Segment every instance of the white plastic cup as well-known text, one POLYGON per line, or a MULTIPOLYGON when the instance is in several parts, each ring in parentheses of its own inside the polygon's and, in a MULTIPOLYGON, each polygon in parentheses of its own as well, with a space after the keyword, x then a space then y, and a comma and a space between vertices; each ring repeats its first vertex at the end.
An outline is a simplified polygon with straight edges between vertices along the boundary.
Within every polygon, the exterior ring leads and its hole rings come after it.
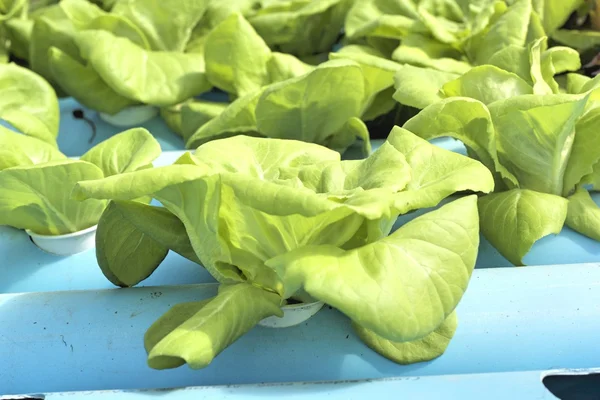
POLYGON ((324 306, 324 302, 320 301, 315 302, 295 304, 283 306, 282 309, 284 313, 283 317, 272 316, 264 319, 259 322, 260 326, 272 328, 285 328, 294 326, 300 324, 316 314, 324 306))
POLYGON ((67 256, 83 252, 94 247, 97 225, 87 228, 87 229, 72 233, 61 235, 41 235, 29 230, 25 231, 31 238, 34 243, 42 250, 51 254, 61 256, 67 256))
POLYGON ((109 124, 120 127, 125 127, 138 126, 157 116, 159 111, 157 107, 146 105, 137 105, 128 107, 113 115, 103 113, 99 113, 100 118, 109 124))

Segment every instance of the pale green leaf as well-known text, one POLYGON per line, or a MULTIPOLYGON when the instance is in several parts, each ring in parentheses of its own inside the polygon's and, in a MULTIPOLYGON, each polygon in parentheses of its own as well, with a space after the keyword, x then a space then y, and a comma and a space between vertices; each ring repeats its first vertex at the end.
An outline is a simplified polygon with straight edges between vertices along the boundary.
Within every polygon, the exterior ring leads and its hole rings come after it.
POLYGON ((201 127, 213 119, 216 118, 226 110, 229 104, 225 103, 212 102, 208 101, 193 101, 182 106, 181 111, 182 135, 186 143, 192 135, 201 127))
POLYGON ((533 94, 532 87, 517 75, 500 69, 490 65, 484 65, 472 69, 459 78, 445 84, 441 89, 445 97, 468 97, 478 100, 487 105, 495 101, 525 94, 533 94))
POLYGON ((167 106, 175 104, 209 90, 210 86, 204 74, 204 60, 202 54, 153 51, 146 51, 125 38, 119 38, 105 31, 82 31, 77 36, 77 41, 83 56, 100 76, 105 83, 122 96, 146 104, 161 106, 167 106))
POLYGON ((440 89, 447 83, 461 76, 454 73, 449 73, 427 68, 414 67, 409 65, 406 65, 398 71, 395 76, 395 91, 393 98, 401 104, 421 109, 440 101, 443 97, 440 94, 440 89))
POLYGON ((568 201, 559 196, 521 189, 514 189, 506 192, 490 194, 479 199, 479 211, 481 223, 481 231, 487 240, 506 258, 513 264, 518 266, 523 265, 523 259, 536 241, 550 234, 557 234, 561 231, 567 215, 568 201))
POLYGON ((27 69, 11 63, 12 64, 0 65, 0 117, 25 134, 42 140, 55 146, 58 133, 59 117, 59 105, 54 89, 41 77, 27 69))
POLYGON ((447 73, 451 73, 460 74, 468 71, 472 66, 465 60, 463 60, 464 56, 453 46, 439 42, 428 36, 418 33, 412 33, 402 40, 401 45, 395 49, 392 55, 392 59, 400 63, 429 68, 438 70, 447 73))
POLYGON ((81 104, 94 110, 110 114, 115 114, 129 106, 136 104, 136 100, 131 100, 118 94, 104 82, 98 73, 89 65, 86 66, 80 63, 58 48, 52 47, 49 52, 49 63, 53 77, 59 86, 67 93, 74 98, 81 104))
POLYGON ((582 234, 595 240, 600 241, 600 210, 597 205, 593 200, 587 190, 580 188, 573 195, 568 198, 568 211, 566 219, 566 225, 572 229, 582 234))
POLYGON ((220 286, 218 295, 208 301, 180 304, 175 306, 152 325, 146 333, 144 339, 145 348, 148 353, 148 365, 156 369, 174 368, 187 363, 193 370, 207 367, 218 354, 250 330, 263 319, 270 316, 284 316, 280 308, 281 299, 278 295, 245 283, 220 286))
POLYGON ((275 50, 300 56, 304 56, 322 53, 330 50, 338 37, 343 26, 345 17, 353 0, 320 0, 316 1, 291 2, 292 7, 282 11, 276 2, 273 6, 264 7, 248 17, 249 21, 259 34, 271 48, 275 50), (301 6, 297 8, 293 7, 294 3, 301 6))
POLYGON ((444 353, 455 333, 458 323, 456 312, 452 312, 441 325, 432 332, 421 338, 412 341, 398 342, 391 341, 383 338, 372 331, 354 323, 353 328, 359 337, 368 347, 387 358, 399 364, 410 364, 420 362, 429 361, 438 357, 444 353))
POLYGON ((103 172, 105 177, 135 171, 144 168, 155 160, 161 153, 161 146, 145 128, 133 128, 115 135, 95 146, 81 157, 81 160, 89 162, 99 167, 103 172))
POLYGON ((550 37, 560 43, 576 49, 580 51, 585 51, 596 47, 600 45, 600 32, 596 31, 589 31, 573 30, 561 29, 554 32, 550 37))
POLYGON ((226 108, 217 116, 199 127, 189 138, 186 142, 186 148, 196 148, 206 142, 215 139, 223 138, 239 134, 246 134, 257 131, 256 112, 256 107, 262 94, 262 90, 237 99, 226 108))
POLYGON ((133 22, 144 34, 151 46, 152 51, 183 51, 192 34, 193 29, 203 16, 207 8, 209 1, 205 0, 119 0, 112 9, 112 13, 126 18, 133 22))
POLYGON ((598 127, 600 123, 600 109, 596 108, 587 113, 578 121, 575 128, 575 136, 568 162, 564 175, 563 195, 569 195, 572 191, 582 180, 587 181, 594 171, 593 166, 597 164, 600 159, 600 154, 597 150, 600 146, 600 135, 598 135, 598 127))
MULTIPOLYGON (((131 287, 149 277, 160 264, 168 254, 169 249, 141 231, 127 218, 127 212, 123 212, 115 202, 111 202, 100 218, 96 234, 96 257, 100 268, 105 277, 116 286, 125 287, 131 287)), ((160 230, 165 222, 164 214, 171 215, 167 210, 139 204, 140 207, 148 208, 144 215, 156 223, 156 227, 160 230)))
POLYGON ((48 59, 48 52, 51 47, 56 47, 76 60, 81 61, 79 50, 74 38, 76 32, 74 26, 60 7, 59 5, 48 7, 49 11, 40 16, 35 18, 31 36, 29 61, 31 69, 52 83, 54 82, 48 59))
POLYGON ((271 56, 271 51, 261 37, 257 34, 249 23, 239 14, 235 13, 230 16, 211 31, 206 38, 205 45, 206 74, 209 81, 215 86, 223 90, 241 97, 258 90, 269 82, 269 73, 267 69, 267 63, 271 56))
POLYGON ((499 17, 484 31, 471 41, 467 48, 467 53, 473 62, 480 65, 485 63, 497 52, 511 45, 524 46, 527 42, 528 28, 532 9, 531 0, 517 0, 508 8, 506 12, 499 17))
POLYGON ((575 138, 575 128, 577 121, 583 114, 587 99, 568 95, 526 95, 496 102, 489 106, 496 132, 498 151, 498 160, 518 179, 519 187, 562 196, 564 183, 564 176, 572 146, 575 138))
POLYGON ((354 39, 363 36, 373 36, 397 38, 402 38, 410 29, 414 22, 418 17, 417 8, 412 0, 366 0, 362 1, 356 1, 348 13, 345 23, 344 29, 349 38, 354 39))
POLYGON ((494 189, 494 181, 491 172, 480 162, 453 152, 435 146, 420 138, 403 128, 395 127, 390 134, 387 141, 405 156, 410 167, 411 177, 405 190, 395 195, 395 208, 400 215, 419 208, 427 208, 436 206, 445 198, 457 192, 470 191, 488 193, 494 189))
POLYGON ((269 75, 269 82, 272 83, 280 82, 285 80, 294 78, 311 72, 315 67, 306 63, 305 63, 292 55, 278 52, 272 52, 271 57, 267 63, 267 68, 269 75))
POLYGON ((22 60, 28 60, 30 52, 30 45, 34 22, 30 19, 19 19, 15 18, 5 22, 4 26, 6 30, 6 34, 10 42, 10 52, 22 60))
POLYGON ((104 274, 113 284, 120 286, 133 286, 147 278, 163 260, 170 249, 196 263, 200 263, 191 246, 185 228, 179 219, 163 207, 156 207, 136 202, 112 201, 104 212, 99 222, 96 238, 96 251, 98 263, 104 274))
POLYGON ((19 166, 34 165, 67 158, 56 147, 38 139, 17 133, 0 126, 0 171, 4 169, 19 166))
POLYGON ((267 265, 275 269, 281 277, 286 293, 293 293, 302 287, 311 296, 335 307, 348 316, 356 323, 386 339, 394 341, 409 341, 421 338, 435 330, 453 311, 464 293, 476 260, 479 236, 476 196, 468 196, 411 221, 389 236, 362 247, 347 251, 333 246, 311 246, 302 248, 267 261, 267 265))
POLYGON ((83 161, 64 160, 30 166, 16 167, 0 171, 0 186, 2 190, 0 194, 0 225, 7 225, 22 229, 29 229, 38 234, 57 235, 75 232, 96 225, 106 205, 105 201, 91 199, 81 202, 70 199, 71 192, 76 183, 83 181, 103 178, 102 171, 94 165, 83 161))
MULTIPOLYGON (((518 184, 516 178, 500 163, 496 146, 496 134, 489 111, 485 105, 476 100, 465 98, 450 98, 431 105, 423 110, 404 124, 404 128, 427 140, 448 136, 460 140, 475 153, 478 159, 491 171, 499 174, 507 185, 514 187, 518 184)), ((502 183, 501 179, 496 176, 496 184, 502 183)))
POLYGON ((266 88, 256 106, 256 120, 258 133, 268 137, 300 140, 320 144, 324 144, 332 140, 332 136, 342 128, 350 118, 360 116, 362 112, 365 86, 361 69, 357 64, 344 60, 333 60, 321 65, 307 75, 272 85, 266 88))

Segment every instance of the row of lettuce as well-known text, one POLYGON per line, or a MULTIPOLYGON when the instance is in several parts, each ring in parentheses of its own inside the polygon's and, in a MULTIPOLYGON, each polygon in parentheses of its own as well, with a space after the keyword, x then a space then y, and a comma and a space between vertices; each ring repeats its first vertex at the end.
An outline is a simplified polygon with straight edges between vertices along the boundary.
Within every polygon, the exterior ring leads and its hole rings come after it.
POLYGON ((0 129, 0 224, 50 235, 70 234, 98 224, 96 252, 99 266, 111 283, 128 288, 148 278, 171 250, 207 269, 221 285, 215 298, 175 306, 149 329, 144 340, 151 367, 162 369, 187 364, 194 368, 205 368, 215 356, 269 315, 279 315, 287 301, 323 300, 349 317, 358 336, 370 347, 399 364, 429 360, 444 352, 457 327, 455 309, 466 289, 477 257, 480 231, 500 253, 517 266, 536 241, 567 226, 600 241, 600 211, 589 194, 600 185, 600 156, 597 123, 600 119, 600 79, 583 76, 580 51, 597 44, 597 33, 559 29, 584 1, 407 0, 369 1, 318 0, 209 2, 116 0, 98 5, 82 0, 64 0, 31 12, 3 10, 2 32, 10 37, 10 50, 27 61, 32 70, 13 64, 0 65, 0 117, 16 129, 0 129), (56 148, 60 112, 55 87, 97 112, 116 113, 137 103, 161 107, 163 116, 194 150, 167 167, 152 167, 161 147, 144 128, 130 129, 92 148, 78 160, 70 160, 56 148), (412 116, 393 129, 382 146, 372 153, 367 122, 406 111, 412 116), (446 136, 461 140, 468 149, 467 157, 438 148, 426 140, 446 136), (397 217, 459 196, 463 196, 392 231, 397 217), (342 161, 339 155, 359 140, 367 158, 342 161), (196 98, 215 88, 228 94, 230 102, 214 102, 196 98), (344 27, 343 47, 329 53, 344 27), (554 45, 558 40, 576 48, 554 45), (14 39, 21 25, 21 41, 14 39))

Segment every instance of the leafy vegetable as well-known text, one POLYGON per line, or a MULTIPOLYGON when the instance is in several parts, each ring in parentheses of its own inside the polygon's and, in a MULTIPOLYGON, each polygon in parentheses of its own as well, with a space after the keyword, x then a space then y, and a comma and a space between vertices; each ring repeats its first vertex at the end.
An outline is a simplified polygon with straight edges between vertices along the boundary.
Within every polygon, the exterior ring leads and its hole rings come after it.
POLYGON ((471 97, 488 104, 498 100, 526 94, 556 94, 562 92, 556 80, 556 75, 566 72, 577 70, 582 66, 577 51, 564 47, 555 47, 548 49, 547 37, 541 37, 524 47, 516 46, 508 46, 492 55, 486 65, 476 66, 462 74, 450 73, 427 68, 419 68, 412 66, 405 66, 395 75, 396 87, 394 98, 401 103, 419 108, 423 108, 446 97, 471 97))
POLYGON ((204 74, 204 58, 202 54, 184 52, 194 27, 203 16, 207 6, 205 1, 170 1, 162 2, 131 0, 118 1, 109 13, 84 0, 64 0, 54 10, 36 18, 33 29, 31 53, 32 67, 56 83, 66 92, 88 107, 110 114, 114 114, 131 105, 140 103, 161 106, 171 106, 207 91, 211 88, 204 74))
POLYGON ((322 64, 307 74, 271 85, 240 98, 234 102, 215 118, 200 127, 188 140, 186 145, 189 149, 209 140, 239 134, 251 134, 268 137, 300 140, 324 145, 342 152, 355 142, 357 137, 363 139, 365 152, 369 150, 370 146, 367 129, 359 119, 365 107, 365 80, 360 67, 355 63, 344 60, 333 60, 322 64))
MULTIPOLYGON (((21 229, 27 229, 39 234, 58 235, 79 231, 97 224, 107 203, 99 200, 88 200, 81 202, 71 199, 71 192, 77 182, 99 179, 141 169, 147 169, 160 153, 160 147, 147 130, 137 128, 119 134, 93 148, 78 160, 69 160, 53 147, 37 139, 24 136, 2 128, 0 132, 0 143, 4 144, 3 148, 11 149, 10 154, 0 162, 0 186, 2 190, 0 197, 0 225, 8 225, 21 229)), ((4 155, 7 151, 1 151, 0 155, 4 155)))
POLYGON ((130 285, 142 280, 155 269, 166 247, 189 257, 190 247, 204 267, 223 285, 214 299, 175 306, 147 331, 145 342, 151 368, 172 368, 187 363, 193 368, 204 368, 221 351, 267 316, 281 315, 280 307, 289 299, 306 299, 306 295, 336 306, 381 343, 391 343, 377 347, 365 339, 377 351, 396 360, 417 361, 414 352, 435 357, 443 352, 453 331, 450 317, 467 285, 475 261, 478 243, 478 218, 475 195, 459 200, 417 219, 388 236, 398 215, 419 208, 432 207, 456 191, 490 192, 493 188, 492 175, 480 162, 439 148, 398 127, 381 147, 365 160, 341 161, 339 153, 314 144, 297 141, 239 136, 207 142, 192 154, 186 153, 174 165, 113 176, 99 180, 78 182, 73 194, 77 199, 95 198, 114 201, 99 229, 115 233, 98 242, 98 252, 106 276, 118 285, 130 285), (128 202, 146 194, 163 203, 164 210, 128 202), (397 342, 415 341, 407 356, 398 355, 397 342), (438 328, 447 340, 422 339, 438 328), (131 245, 142 240, 149 250, 146 257, 143 249, 131 245))
POLYGON ((41 164, 47 162, 61 160, 66 158, 56 147, 38 139, 17 133, 0 126, 0 171, 11 167, 41 164))
POLYGON ((582 94, 518 94, 526 88, 516 75, 508 76, 489 66, 472 69, 468 74, 487 74, 487 79, 460 80, 448 86, 463 95, 470 94, 478 100, 463 97, 449 98, 429 106, 405 124, 406 128, 427 139, 450 136, 463 141, 469 149, 469 154, 483 162, 496 175, 496 192, 480 199, 481 230, 488 240, 509 260, 516 265, 522 265, 523 258, 537 240, 551 233, 558 234, 568 216, 568 225, 589 236, 593 236, 592 229, 597 229, 593 222, 591 205, 581 188, 594 181, 600 155, 595 151, 597 139, 595 126, 600 115, 594 99, 596 87, 591 80, 581 86, 582 94), (582 222, 585 215, 590 217, 589 225, 582 222), (504 76, 510 79, 489 79, 493 76, 498 77, 504 76), (462 81, 473 86, 462 85, 462 81), (577 189, 576 195, 569 197, 577 189))
POLYGON ((330 51, 335 43, 343 26, 346 15, 353 1, 349 0, 314 0, 310 1, 297 0, 286 2, 276 2, 262 1, 263 7, 249 17, 249 21, 260 35, 273 50, 303 56, 330 51))
POLYGON ((59 106, 56 94, 50 85, 43 78, 25 68, 12 64, 0 65, 0 118, 6 121, 26 135, 35 137, 56 147, 56 138, 58 134, 59 114, 59 106))

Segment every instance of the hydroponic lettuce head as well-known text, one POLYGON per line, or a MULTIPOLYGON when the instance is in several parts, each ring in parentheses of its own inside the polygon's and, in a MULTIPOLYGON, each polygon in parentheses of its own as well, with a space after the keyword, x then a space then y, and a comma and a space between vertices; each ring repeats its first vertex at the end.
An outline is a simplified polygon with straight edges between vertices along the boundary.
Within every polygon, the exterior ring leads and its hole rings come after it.
POLYGON ((205 143, 192 155, 188 153, 171 166, 129 173, 100 180, 80 182, 74 192, 76 198, 114 199, 120 217, 107 216, 107 232, 117 233, 124 224, 139 231, 131 240, 137 240, 145 234, 152 239, 147 248, 134 247, 123 234, 108 242, 113 248, 99 248, 110 280, 120 285, 134 284, 147 277, 165 256, 158 250, 170 248, 189 257, 190 247, 201 263, 223 285, 215 299, 176 306, 148 331, 146 339, 150 365, 156 368, 174 367, 186 362, 194 368, 204 367, 223 349, 266 317, 280 314, 280 307, 286 299, 308 296, 335 306, 356 322, 369 345, 392 358, 404 353, 407 362, 416 361, 403 352, 400 342, 416 340, 439 328, 456 306, 474 265, 478 240, 478 221, 475 197, 460 200, 414 221, 388 236, 397 216, 415 209, 432 207, 456 191, 490 192, 493 188, 492 174, 479 162, 438 148, 398 127, 384 145, 366 159, 358 161, 340 161, 339 153, 317 145, 297 141, 268 139, 239 136, 205 143), (148 194, 160 201, 180 223, 153 207, 140 207, 126 201, 148 194), (405 290, 422 284, 445 304, 441 309, 421 297, 423 290, 405 290), (136 255, 157 250, 158 257, 142 257, 145 263, 129 261, 127 271, 117 260, 120 255, 128 260, 140 260, 136 255), (445 278, 430 282, 430 269, 436 269, 445 278), (390 344, 396 351, 379 346, 373 338, 390 344), (448 292, 445 285, 449 282, 462 290, 448 292), (184 232, 187 240, 173 240, 184 232), (223 311, 217 319, 215 309, 223 311), (420 315, 429 316, 421 322, 420 315))
POLYGON ((76 183, 90 179, 94 180, 140 169, 150 168, 152 162, 160 153, 160 146, 148 131, 142 128, 133 129, 114 136, 91 149, 78 160, 69 159, 52 146, 38 139, 26 136, 0 127, 0 143, 3 149, 10 149, 10 153, 4 150, 0 151, 0 186, 2 193, 0 200, 0 224, 28 230, 41 235, 59 235, 81 231, 97 224, 107 204, 105 201, 91 200, 80 202, 71 199, 71 193, 76 183))
POLYGON ((204 75, 204 58, 202 54, 184 52, 193 30, 206 10, 206 1, 117 1, 109 12, 85 0, 65 0, 35 18, 32 30, 29 61, 32 68, 54 83, 87 107, 110 114, 114 114, 131 105, 139 103, 160 106, 170 106, 211 89, 204 75))
POLYGON ((599 211, 583 187, 597 189, 599 156, 597 151, 598 87, 600 80, 574 75, 567 75, 566 88, 574 94, 553 93, 558 84, 542 74, 535 77, 533 87, 517 76, 490 66, 483 66, 474 69, 455 82, 448 84, 458 94, 475 96, 477 98, 457 97, 445 99, 431 105, 405 124, 406 128, 427 139, 444 136, 450 136, 463 141, 473 157, 482 161, 495 175, 496 185, 495 193, 480 198, 481 229, 486 238, 513 264, 522 265, 524 256, 535 242, 546 235, 559 233, 565 222, 574 229, 593 238, 599 238, 600 227, 595 216, 599 211))

